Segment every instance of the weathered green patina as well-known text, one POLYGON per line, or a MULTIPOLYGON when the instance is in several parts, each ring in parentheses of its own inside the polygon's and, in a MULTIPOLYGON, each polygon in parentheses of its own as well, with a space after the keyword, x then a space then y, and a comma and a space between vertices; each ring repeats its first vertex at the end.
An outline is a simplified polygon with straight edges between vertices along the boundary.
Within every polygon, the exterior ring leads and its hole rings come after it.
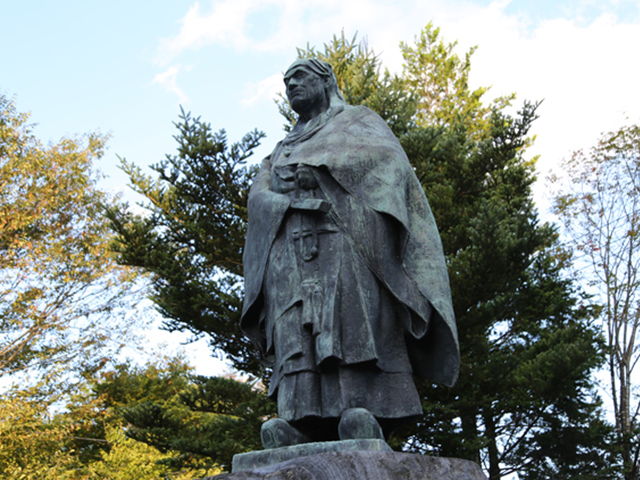
MULTIPOLYGON (((245 299, 241 327, 274 365, 269 394, 277 399, 280 418, 300 430, 309 440, 337 439, 339 420, 347 410, 357 408, 369 410, 387 434, 400 423, 423 413, 412 374, 449 386, 455 383, 460 365, 457 335, 444 256, 436 224, 423 191, 400 144, 384 121, 368 108, 347 106, 338 90, 330 65, 316 60, 299 60, 290 67, 285 77, 289 101, 300 116, 296 127, 263 162, 249 195, 249 223, 244 255, 245 299)), ((358 431, 344 434, 358 438, 358 431)))

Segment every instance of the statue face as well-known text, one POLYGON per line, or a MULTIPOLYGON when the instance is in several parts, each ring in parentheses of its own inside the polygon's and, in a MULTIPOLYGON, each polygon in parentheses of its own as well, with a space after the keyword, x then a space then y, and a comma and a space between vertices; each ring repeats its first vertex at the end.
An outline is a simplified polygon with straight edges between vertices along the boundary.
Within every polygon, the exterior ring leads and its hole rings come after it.
POLYGON ((298 67, 286 75, 284 79, 286 87, 286 95, 294 111, 301 115, 311 112, 325 101, 326 97, 325 88, 326 81, 321 77, 305 67, 298 67))

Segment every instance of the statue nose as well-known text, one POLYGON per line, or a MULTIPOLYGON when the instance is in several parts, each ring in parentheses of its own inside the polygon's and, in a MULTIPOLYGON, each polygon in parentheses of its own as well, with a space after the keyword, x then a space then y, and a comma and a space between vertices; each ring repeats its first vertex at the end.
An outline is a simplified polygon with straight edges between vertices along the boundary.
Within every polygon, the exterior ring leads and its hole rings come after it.
POLYGON ((297 83, 289 83, 286 90, 287 95, 291 95, 301 88, 301 85, 297 83))

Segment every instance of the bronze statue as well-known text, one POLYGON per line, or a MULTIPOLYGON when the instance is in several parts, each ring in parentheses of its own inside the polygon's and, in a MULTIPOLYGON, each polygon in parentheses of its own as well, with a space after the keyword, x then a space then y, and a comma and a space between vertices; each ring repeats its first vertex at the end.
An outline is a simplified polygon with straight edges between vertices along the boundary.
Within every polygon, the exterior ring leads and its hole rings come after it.
POLYGON ((268 394, 277 400, 279 417, 262 425, 263 447, 270 448, 311 441, 385 437, 399 425, 422 414, 421 402, 413 380, 413 374, 451 387, 456 381, 459 367, 459 348, 446 268, 440 239, 427 199, 400 144, 384 121, 367 107, 346 105, 330 65, 317 59, 296 60, 283 77, 289 102, 299 117, 295 127, 264 161, 249 194, 247 239, 244 254, 245 298, 241 327, 258 346, 274 368, 268 394))

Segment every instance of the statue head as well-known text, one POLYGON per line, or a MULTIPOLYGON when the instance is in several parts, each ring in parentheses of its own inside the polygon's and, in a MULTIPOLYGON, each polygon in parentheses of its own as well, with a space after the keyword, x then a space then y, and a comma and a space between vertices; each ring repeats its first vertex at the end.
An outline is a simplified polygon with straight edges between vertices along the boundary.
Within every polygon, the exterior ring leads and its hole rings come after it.
POLYGON ((314 116, 332 107, 346 104, 345 100, 337 85, 337 80, 330 64, 319 59, 298 59, 289 67, 284 76, 284 80, 286 87, 286 94, 293 110, 302 116, 314 116))

